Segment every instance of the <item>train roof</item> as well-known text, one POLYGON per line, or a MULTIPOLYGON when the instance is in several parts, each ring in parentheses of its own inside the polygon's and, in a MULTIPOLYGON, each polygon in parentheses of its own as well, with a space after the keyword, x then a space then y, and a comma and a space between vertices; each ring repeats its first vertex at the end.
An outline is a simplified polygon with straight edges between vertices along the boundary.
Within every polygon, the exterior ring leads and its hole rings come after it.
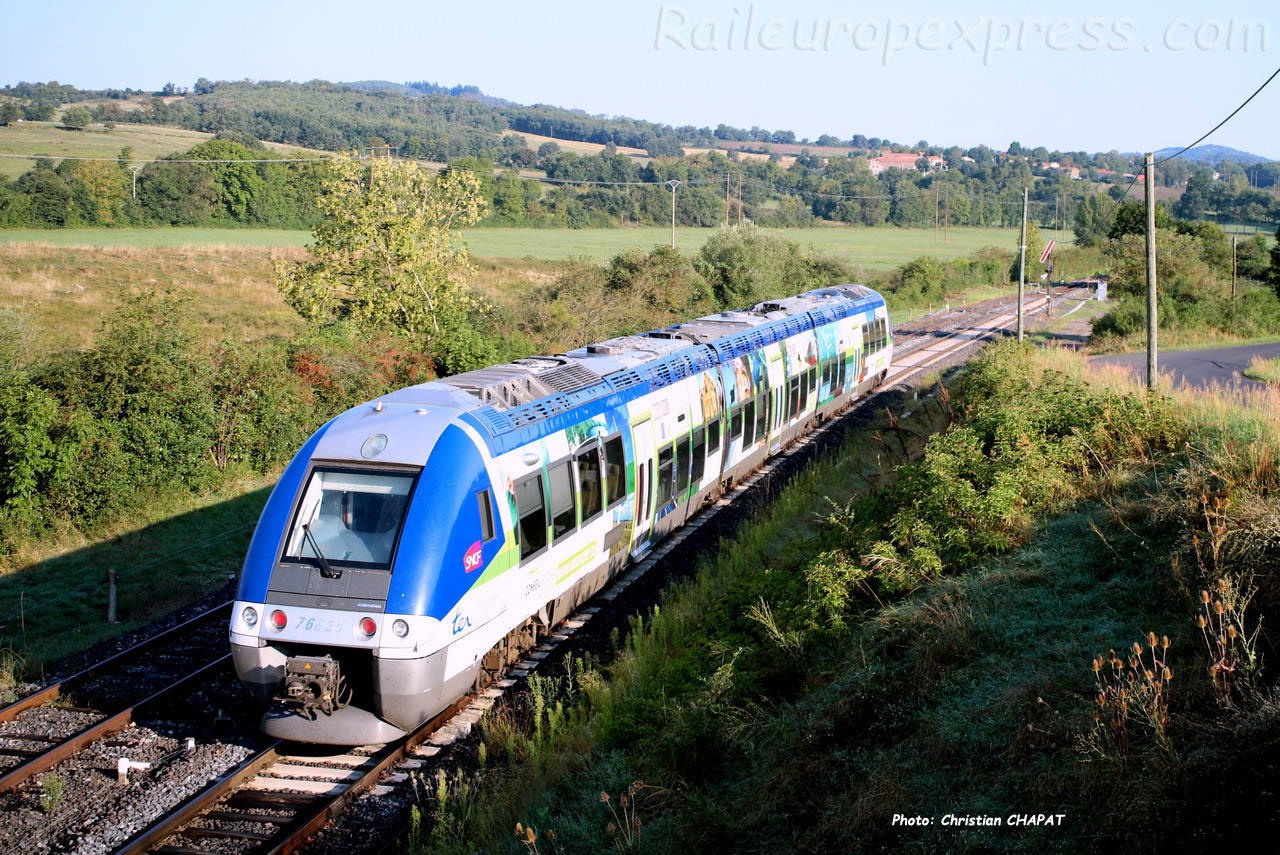
POLYGON ((493 453, 500 453, 560 427, 561 415, 594 401, 607 408, 807 329, 876 308, 884 303, 876 292, 862 285, 840 285, 758 304, 746 310, 721 312, 637 335, 618 337, 553 356, 528 357, 401 389, 339 416, 316 452, 320 457, 354 457, 379 415, 388 428, 408 418, 407 441, 390 442, 381 462, 422 463, 439 433, 459 415, 485 438, 493 453))

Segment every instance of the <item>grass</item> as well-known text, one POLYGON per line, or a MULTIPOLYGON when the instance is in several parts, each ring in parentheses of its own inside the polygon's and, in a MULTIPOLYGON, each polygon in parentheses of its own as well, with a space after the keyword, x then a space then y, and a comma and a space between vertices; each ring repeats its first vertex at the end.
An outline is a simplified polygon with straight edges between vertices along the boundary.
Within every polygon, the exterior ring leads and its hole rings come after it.
POLYGON ((64 248, 117 248, 140 249, 165 248, 299 248, 307 246, 311 240, 311 232, 303 230, 232 228, 159 227, 155 228, 134 228, 10 229, 0 230, 0 247, 27 244, 64 248))
MULTIPOLYGON (((140 125, 119 123, 110 131, 96 123, 81 131, 64 130, 52 122, 22 122, 0 128, 0 153, 49 156, 56 159, 70 156, 115 158, 123 146, 133 147, 133 158, 147 160, 185 151, 195 145, 213 138, 212 134, 159 125, 140 125)), ((34 163, 29 158, 0 158, 0 176, 10 180, 29 170, 34 163)), ((298 147, 266 142, 267 148, 277 153, 301 151, 298 147)), ((327 152, 311 152, 318 156, 329 156, 327 152)))
MULTIPOLYGON (((936 242, 931 229, 861 228, 832 226, 824 227, 767 230, 804 245, 810 245, 869 270, 889 270, 923 254, 948 259, 969 255, 988 245, 1014 250, 1017 240, 1016 229, 952 228, 948 243, 936 242)), ((479 257, 557 260, 580 257, 601 261, 627 251, 670 243, 670 229, 659 227, 603 229, 475 228, 464 234, 473 255, 479 257)), ((157 229, 116 229, 0 230, 0 243, 40 242, 61 246, 124 247, 187 246, 304 246, 311 240, 309 231, 250 229, 165 228, 157 229)), ((688 254, 697 251, 714 230, 709 228, 677 228, 677 248, 688 254)))
POLYGON ((1273 384, 1280 384, 1280 358, 1274 359, 1266 359, 1259 357, 1255 357, 1243 372, 1244 376, 1263 382, 1273 384))
POLYGON ((207 493, 194 494, 180 487, 146 498, 129 517, 89 536, 71 529, 5 557, 0 572, 0 647, 16 651, 26 676, 37 677, 45 664, 146 623, 226 584, 238 572, 253 529, 275 477, 234 476, 207 493), (107 597, 106 571, 118 571, 118 624, 106 623, 107 597))
POLYGON ((32 347, 41 353, 88 345, 102 315, 117 304, 122 295, 146 289, 179 289, 190 293, 199 329, 208 342, 230 337, 247 341, 273 334, 288 335, 301 329, 302 322, 284 302, 272 283, 271 261, 300 257, 301 250, 285 248, 218 247, 167 249, 55 247, 45 244, 0 246, 0 307, 19 310, 33 334, 32 347))

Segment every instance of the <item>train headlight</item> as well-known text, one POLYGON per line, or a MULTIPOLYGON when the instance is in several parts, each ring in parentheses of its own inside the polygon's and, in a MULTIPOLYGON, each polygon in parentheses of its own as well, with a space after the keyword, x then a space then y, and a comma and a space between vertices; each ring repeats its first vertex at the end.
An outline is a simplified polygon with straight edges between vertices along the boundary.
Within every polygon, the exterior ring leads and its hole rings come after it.
POLYGON ((396 619, 392 625, 392 632, 398 637, 402 638, 406 637, 409 631, 408 623, 402 619, 396 619))
POLYGON ((246 606, 242 612, 242 619, 245 624, 250 627, 255 626, 258 620, 257 610, 250 606, 246 606))

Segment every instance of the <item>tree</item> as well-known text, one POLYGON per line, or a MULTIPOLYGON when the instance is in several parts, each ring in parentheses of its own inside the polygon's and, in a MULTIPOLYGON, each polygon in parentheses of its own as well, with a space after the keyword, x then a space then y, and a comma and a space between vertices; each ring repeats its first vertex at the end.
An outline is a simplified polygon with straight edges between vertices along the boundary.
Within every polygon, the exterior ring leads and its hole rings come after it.
POLYGON ((1098 194, 1089 194, 1076 209, 1074 224, 1077 245, 1084 247, 1094 246, 1106 238, 1112 227, 1111 208, 1098 194))
MULTIPOLYGON (((1134 200, 1123 201, 1116 209, 1107 236, 1112 239, 1118 239, 1130 234, 1146 234, 1146 212, 1145 203, 1134 200)), ((1171 227, 1173 223, 1169 212, 1161 205, 1157 203, 1155 207, 1155 222, 1157 230, 1171 227)))
POLYGON ((210 176, 215 193, 213 216, 215 220, 227 219, 237 222, 248 222, 253 219, 260 199, 264 191, 265 183, 255 164, 230 162, 226 161, 247 161, 256 158, 256 154, 240 143, 225 139, 216 139, 195 145, 186 154, 186 159, 210 161, 207 165, 200 165, 210 176))
POLYGON ((349 154, 333 159, 316 205, 321 218, 313 230, 312 259, 277 269, 277 285, 288 303, 313 323, 348 320, 367 330, 392 329, 416 338, 447 372, 456 372, 484 365, 489 350, 469 321, 471 313, 482 306, 458 281, 471 270, 466 245, 459 245, 457 230, 478 222, 485 209, 478 175, 454 168, 432 177, 411 162, 381 160, 362 163, 349 154))
POLYGON ((126 174, 117 164, 101 161, 78 161, 68 170, 67 182, 76 196, 82 199, 83 218, 90 223, 104 225, 113 225, 119 220, 128 191, 126 174))
POLYGON ((75 130, 81 130, 88 126, 92 119, 92 117, 88 109, 82 106, 73 106, 64 111, 61 121, 63 127, 75 130))
POLYGON ((19 120, 22 116, 22 110, 15 101, 7 100, 0 104, 0 126, 7 126, 19 120))

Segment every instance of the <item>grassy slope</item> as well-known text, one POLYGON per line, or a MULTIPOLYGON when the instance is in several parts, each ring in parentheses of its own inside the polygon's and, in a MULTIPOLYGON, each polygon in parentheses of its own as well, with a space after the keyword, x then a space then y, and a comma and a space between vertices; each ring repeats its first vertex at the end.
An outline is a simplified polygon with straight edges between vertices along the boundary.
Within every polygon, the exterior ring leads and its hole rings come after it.
MULTIPOLYGON (((834 647, 809 646, 779 674, 776 663, 787 662, 788 622, 775 632, 744 616, 759 596, 778 601, 814 559, 814 508, 852 493, 875 446, 864 433, 835 462, 816 463, 715 556, 708 556, 697 577, 672 589, 638 638, 629 639, 603 679, 590 669, 579 685, 591 704, 556 716, 560 742, 522 742, 503 715, 485 725, 490 759, 512 752, 525 766, 494 770, 473 803, 461 803, 427 845, 448 851, 522 851, 509 833, 516 820, 555 831, 562 851, 602 851, 620 838, 601 792, 618 796, 633 780, 644 780, 638 805, 647 852, 745 851, 1083 851, 1125 838, 1142 850, 1208 850, 1275 815, 1276 797, 1267 780, 1280 753, 1273 703, 1254 697, 1246 713, 1228 718, 1206 698, 1205 651, 1170 571, 1171 526, 1151 524, 1149 506, 1172 483, 1143 461, 1149 449, 1135 436, 1125 463, 1101 472, 1102 495, 1068 507, 1026 533, 1025 546, 1003 557, 986 559, 895 603, 863 598, 834 647), (1148 746, 1134 723, 1134 751, 1122 765, 1081 751, 1078 739, 1092 731, 1093 656, 1144 638, 1148 631, 1173 636, 1172 755, 1148 746), (939 821, 946 814, 1066 813, 1063 828, 943 829, 939 821), (894 813, 934 817, 930 828, 894 828, 894 813)), ((1255 477, 1274 480, 1276 449, 1264 441, 1280 424, 1280 403, 1274 394, 1250 397, 1179 395, 1173 408, 1209 455, 1247 453, 1255 477)), ((1133 382, 1115 371, 1089 374, 1090 381, 1132 395, 1133 382)), ((1083 359, 1055 354, 1040 366, 1085 376, 1083 359)), ((1232 500, 1246 516, 1263 495, 1232 500)), ((1258 516, 1259 533, 1276 526, 1258 516)))
MULTIPOLYGON (((948 243, 935 242, 932 229, 817 227, 771 230, 791 240, 817 248, 870 270, 890 269, 923 254, 945 259, 966 256, 988 245, 1012 250, 1018 238, 1015 229, 952 228, 948 243)), ((670 242, 670 230, 658 227, 606 229, 561 229, 497 228, 468 230, 464 236, 475 257, 554 259, 585 257, 599 261, 628 250, 649 248, 670 242)), ((247 229, 112 229, 0 230, 0 244, 38 242, 61 246, 303 246, 310 240, 309 232, 247 229)), ((677 228, 677 247, 686 252, 697 251, 714 229, 705 228, 677 228)))
MULTIPOLYGON (((135 159, 151 159, 187 150, 199 143, 212 139, 213 135, 174 127, 118 123, 112 131, 106 131, 101 124, 96 123, 81 131, 62 130, 53 122, 23 122, 0 128, 0 153, 49 156, 55 158, 71 156, 115 158, 122 147, 132 146, 135 159)), ((11 179, 29 170, 33 163, 30 159, 0 158, 0 177, 11 179)), ((268 149, 278 153, 299 151, 298 147, 266 142, 268 149)), ((314 152, 318 156, 327 156, 332 153, 314 152)))

